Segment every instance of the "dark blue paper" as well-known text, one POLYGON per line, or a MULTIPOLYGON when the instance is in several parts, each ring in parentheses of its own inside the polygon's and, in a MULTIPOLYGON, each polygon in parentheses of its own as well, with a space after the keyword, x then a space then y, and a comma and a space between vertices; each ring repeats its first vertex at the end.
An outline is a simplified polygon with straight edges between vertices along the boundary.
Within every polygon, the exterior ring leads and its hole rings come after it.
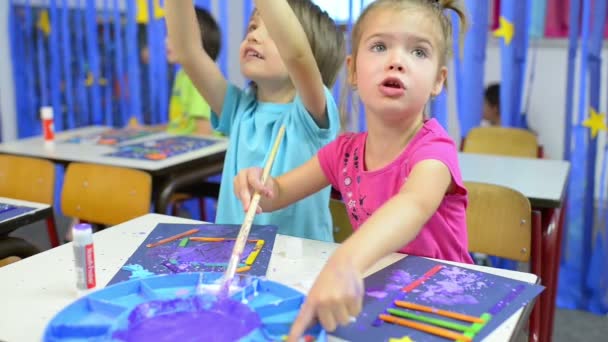
POLYGON ((17 206, 1 203, 0 204, 0 222, 11 219, 13 218, 29 212, 37 210, 34 208, 27 207, 21 206, 17 206))
MULTIPOLYGON (((219 242, 199 242, 191 241, 184 247, 179 247, 180 239, 154 247, 148 248, 146 245, 198 227, 198 232, 187 237, 213 237, 236 238, 241 225, 193 224, 158 224, 107 285, 135 278, 139 278, 156 274, 167 274, 187 272, 225 272, 225 266, 208 266, 209 263, 222 263, 227 265, 235 241, 219 242)), ((252 225, 249 240, 261 239, 265 242, 250 270, 242 274, 265 276, 271 255, 277 231, 277 226, 266 226, 252 225)), ((242 259, 243 263, 256 243, 247 243, 242 259)))
MULTIPOLYGON (((338 329, 333 335, 351 341, 387 341, 391 338, 400 338, 408 335, 413 341, 446 341, 443 338, 408 328, 388 323, 380 322, 377 318, 379 314, 386 313, 387 308, 396 306, 392 302, 396 299, 478 317, 491 311, 496 312, 488 323, 473 340, 480 341, 518 310, 523 307, 541 293, 544 287, 486 273, 463 268, 419 257, 409 256, 364 279, 365 281, 366 294, 362 314, 358 317, 356 322, 338 329), (443 268, 409 293, 400 291, 407 285, 417 280, 436 265, 443 265, 443 268)), ((417 311, 413 313, 467 325, 471 324, 417 311)))

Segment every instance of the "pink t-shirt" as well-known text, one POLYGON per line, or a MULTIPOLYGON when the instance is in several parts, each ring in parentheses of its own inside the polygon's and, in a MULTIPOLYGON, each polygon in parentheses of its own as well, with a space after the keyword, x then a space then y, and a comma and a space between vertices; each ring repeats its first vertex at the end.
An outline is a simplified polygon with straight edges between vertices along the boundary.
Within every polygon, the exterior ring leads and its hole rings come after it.
POLYGON ((467 192, 463 184, 458 162, 457 150, 453 141, 434 118, 425 122, 406 148, 398 157, 385 167, 372 171, 365 171, 364 156, 367 133, 349 133, 339 136, 336 140, 322 148, 318 154, 321 167, 334 188, 340 191, 353 227, 356 230, 384 203, 399 192, 414 166, 421 161, 431 159, 437 160, 445 164, 449 169, 456 187, 452 193, 446 195, 437 210, 430 218, 413 241, 402 248, 400 252, 408 254, 467 263, 473 263, 468 251, 466 218, 467 192))

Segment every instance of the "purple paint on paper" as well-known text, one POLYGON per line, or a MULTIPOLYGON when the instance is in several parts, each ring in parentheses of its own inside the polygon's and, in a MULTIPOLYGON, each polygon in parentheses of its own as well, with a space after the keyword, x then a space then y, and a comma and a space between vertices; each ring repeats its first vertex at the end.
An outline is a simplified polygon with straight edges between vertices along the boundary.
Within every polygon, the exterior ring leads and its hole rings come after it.
POLYGON ((190 297, 166 301, 157 301, 145 303, 138 306, 129 314, 127 328, 112 332, 112 338, 124 341, 178 341, 182 342, 197 341, 236 341, 248 335, 262 325, 259 315, 244 304, 230 299, 215 301, 198 297, 190 297))
POLYGON ((367 291, 366 294, 368 296, 379 299, 385 298, 388 294, 387 292, 383 291, 367 291))
POLYGON ((499 313, 501 311, 517 297, 520 293, 524 291, 525 287, 522 283, 514 288, 502 299, 488 311, 491 315, 495 315, 499 313))
MULTIPOLYGON (((174 273, 200 271, 202 266, 207 263, 228 263, 234 243, 233 241, 221 242, 198 242, 192 241, 188 247, 176 248, 172 246, 160 246, 149 250, 147 254, 150 257, 157 258, 161 260, 169 260, 175 267, 168 266, 165 261, 162 263, 174 273)), ((244 262, 255 246, 255 243, 247 243, 240 261, 244 262)))
POLYGON ((178 273, 180 272, 179 268, 174 265, 168 261, 166 261, 161 264, 164 266, 172 272, 174 273, 178 273))
POLYGON ((473 295, 480 292, 481 290, 487 288, 488 286, 482 277, 481 273, 469 271, 465 269, 457 267, 446 267, 437 274, 445 277, 432 283, 426 283, 421 286, 419 298, 422 300, 438 304, 450 305, 461 304, 479 304, 478 299, 473 295))
POLYGON ((411 274, 403 270, 398 269, 392 272, 390 276, 387 280, 387 284, 385 284, 383 288, 370 288, 366 293, 367 296, 379 299, 383 299, 391 292, 401 290, 405 286, 412 282, 414 279, 411 274))

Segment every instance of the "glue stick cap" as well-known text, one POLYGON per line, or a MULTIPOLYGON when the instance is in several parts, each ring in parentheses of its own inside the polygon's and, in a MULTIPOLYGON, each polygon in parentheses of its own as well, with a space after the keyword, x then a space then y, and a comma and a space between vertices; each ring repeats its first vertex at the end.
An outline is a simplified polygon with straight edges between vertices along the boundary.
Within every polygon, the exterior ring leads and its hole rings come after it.
POLYGON ((53 107, 49 106, 43 106, 40 111, 42 120, 43 119, 52 119, 53 117, 53 107))
POLYGON ((92 226, 90 224, 86 223, 79 223, 74 226, 74 229, 80 231, 91 230, 92 228, 92 226))

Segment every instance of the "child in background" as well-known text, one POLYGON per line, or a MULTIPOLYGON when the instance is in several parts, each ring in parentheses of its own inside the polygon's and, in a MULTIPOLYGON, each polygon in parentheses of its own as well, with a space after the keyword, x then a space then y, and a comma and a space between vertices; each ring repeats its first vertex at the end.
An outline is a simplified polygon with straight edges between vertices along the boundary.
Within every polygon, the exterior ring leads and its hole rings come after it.
MULTIPOLYGON (((211 111, 209 105, 197 90, 183 69, 179 69, 176 73, 169 104, 169 118, 166 128, 168 132, 176 134, 194 134, 209 135, 213 133, 210 122, 211 111)), ((209 57, 214 61, 217 59, 221 48, 221 33, 218 24, 210 13, 204 9, 195 8, 195 14, 201 39, 202 46, 209 57)), ((175 53, 171 40, 167 38, 166 41, 167 59, 168 63, 173 64, 178 63, 178 58, 175 53)), ((149 50, 146 44, 142 49, 140 54, 143 63, 147 65, 149 58, 149 50)), ((156 127, 165 129, 165 125, 161 125, 156 127)), ((133 123, 132 127, 138 125, 133 123)))
POLYGON ((362 276, 368 268, 382 258, 396 251, 409 254, 468 263, 472 262, 468 250, 466 219, 467 194, 460 173, 456 146, 448 134, 435 119, 426 120, 424 110, 430 98, 439 94, 447 76, 447 62, 450 55, 452 32, 450 16, 446 11, 453 10, 465 24, 464 14, 453 0, 377 0, 368 6, 354 26, 352 56, 347 57, 350 85, 357 90, 365 108, 368 132, 345 134, 321 149, 317 155, 297 169, 261 184, 261 168, 252 168, 241 171, 235 179, 235 192, 247 210, 252 192, 257 190, 263 194, 258 210, 268 212, 283 208, 331 184, 340 191, 355 232, 332 255, 313 285, 290 334, 291 340, 295 340, 316 317, 329 332, 339 324, 345 324, 360 312, 364 293, 362 276))
POLYGON ((481 126, 501 126, 500 107, 500 86, 497 82, 486 87, 484 94, 484 98, 483 115, 482 119, 481 126))

